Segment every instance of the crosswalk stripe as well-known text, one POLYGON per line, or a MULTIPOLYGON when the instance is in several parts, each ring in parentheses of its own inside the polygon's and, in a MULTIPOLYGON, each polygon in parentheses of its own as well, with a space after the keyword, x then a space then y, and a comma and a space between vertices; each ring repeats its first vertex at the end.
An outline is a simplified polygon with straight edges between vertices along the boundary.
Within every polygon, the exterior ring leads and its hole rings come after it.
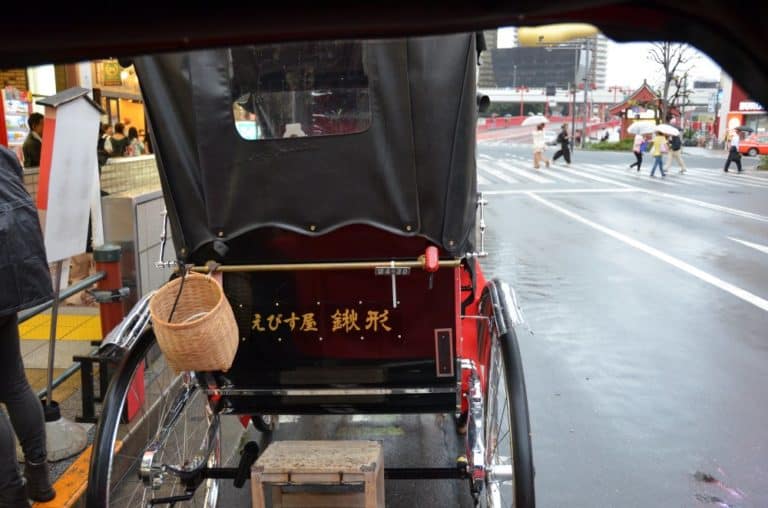
POLYGON ((689 169, 681 178, 693 178, 698 180, 708 185, 714 185, 732 188, 738 187, 738 184, 732 182, 722 181, 725 180, 717 175, 713 175, 703 174, 697 171, 689 169))
POLYGON ((580 181, 573 178, 566 176, 559 172, 559 168, 552 168, 546 171, 546 175, 549 177, 562 180, 569 183, 577 183, 580 181))
MULTIPOLYGON (((693 173, 690 168, 685 174, 681 174, 667 171, 668 177, 666 181, 671 183, 675 183, 683 185, 714 185, 726 187, 734 187, 734 185, 729 183, 712 180, 705 176, 693 173)), ((613 166, 616 172, 624 174, 629 174, 626 168, 613 166)), ((638 173, 633 170, 634 174, 638 173)))
MULTIPOLYGON (((551 167, 551 168, 543 170, 542 176, 545 178, 552 178, 561 180, 570 183, 579 183, 579 180, 569 177, 564 175, 559 172, 557 167, 551 167)), ((530 160, 523 163, 516 161, 505 160, 505 164, 515 164, 518 169, 524 172, 529 171, 527 167, 522 164, 529 164, 530 160)))
POLYGON ((561 168, 562 171, 571 174, 591 180, 615 185, 622 187, 633 187, 620 181, 613 180, 609 178, 606 178, 588 173, 578 172, 573 169, 561 168))
POLYGON ((526 170, 520 169, 509 164, 505 162, 500 161, 496 161, 497 165, 517 175, 535 182, 540 183, 554 183, 552 180, 533 174, 533 170, 526 170))
POLYGON ((481 185, 490 185, 492 182, 480 174, 478 170, 477 176, 478 184, 481 185))
POLYGON ((629 174, 621 173, 617 171, 607 170, 604 166, 600 166, 588 164, 580 164, 578 169, 580 169, 608 177, 629 181, 636 185, 641 182, 650 182, 656 184, 668 186, 675 186, 675 184, 662 179, 660 176, 653 178, 646 174, 641 173, 629 174))
POLYGON ((518 183, 518 181, 510 177, 503 172, 492 167, 488 162, 484 161, 478 161, 480 166, 482 170, 491 175, 504 182, 509 183, 518 183))
POLYGON ((756 184, 762 186, 768 186, 768 179, 760 177, 736 173, 733 175, 728 175, 729 178, 735 178, 741 180, 745 180, 756 184))

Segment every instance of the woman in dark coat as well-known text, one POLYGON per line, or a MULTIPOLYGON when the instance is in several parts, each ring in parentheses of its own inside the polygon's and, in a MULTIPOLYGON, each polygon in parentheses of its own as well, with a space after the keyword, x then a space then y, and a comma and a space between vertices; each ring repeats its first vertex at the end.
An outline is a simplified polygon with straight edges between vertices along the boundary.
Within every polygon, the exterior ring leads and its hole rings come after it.
POLYGON ((23 184, 23 170, 14 153, 0 145, 0 401, 6 405, 7 413, 0 409, 0 507, 29 507, 28 497, 38 501, 47 501, 55 496, 48 473, 44 417, 41 403, 27 382, 21 356, 16 312, 51 299, 53 292, 37 210, 23 184), (24 453, 26 486, 19 473, 12 431, 15 431, 24 453))

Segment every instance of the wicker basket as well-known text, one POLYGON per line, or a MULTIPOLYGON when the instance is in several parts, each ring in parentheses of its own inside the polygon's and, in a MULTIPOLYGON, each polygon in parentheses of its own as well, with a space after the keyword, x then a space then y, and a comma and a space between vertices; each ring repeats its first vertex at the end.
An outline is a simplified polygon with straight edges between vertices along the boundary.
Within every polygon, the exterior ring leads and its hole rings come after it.
POLYGON ((231 366, 238 348, 238 328, 232 309, 219 283, 210 277, 190 272, 185 278, 181 294, 172 317, 172 322, 167 322, 178 294, 182 278, 178 278, 161 287, 151 299, 149 305, 153 326, 158 343, 168 362, 175 371, 227 371, 231 366))

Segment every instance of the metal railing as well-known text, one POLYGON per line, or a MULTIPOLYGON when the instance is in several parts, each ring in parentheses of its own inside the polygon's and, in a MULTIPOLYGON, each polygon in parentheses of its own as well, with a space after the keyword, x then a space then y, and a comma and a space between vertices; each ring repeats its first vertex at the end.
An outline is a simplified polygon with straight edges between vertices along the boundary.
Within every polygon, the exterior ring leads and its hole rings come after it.
MULTIPOLYGON (((64 290, 55 298, 29 309, 19 312, 18 317, 19 324, 28 320, 53 307, 55 300, 61 301, 85 290, 106 277, 106 272, 98 272, 86 278, 73 284, 64 290)), ((51 391, 60 385, 73 375, 80 370, 80 363, 74 362, 66 370, 53 380, 51 387, 51 391)), ((48 389, 47 387, 37 392, 37 396, 41 399, 48 398, 48 389)))

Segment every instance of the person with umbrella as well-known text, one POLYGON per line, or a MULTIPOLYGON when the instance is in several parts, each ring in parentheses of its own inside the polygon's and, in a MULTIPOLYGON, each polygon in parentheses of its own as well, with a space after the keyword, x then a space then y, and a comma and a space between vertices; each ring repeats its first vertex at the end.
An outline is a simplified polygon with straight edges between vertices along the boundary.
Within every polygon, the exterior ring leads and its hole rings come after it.
POLYGON ((548 122, 547 118, 541 115, 535 115, 527 118, 522 122, 521 126, 537 126, 533 133, 532 132, 534 168, 539 170, 542 159, 548 169, 551 161, 544 156, 544 151, 546 144, 544 128, 548 122))
POLYGON ((640 172, 643 159, 642 155, 645 150, 646 144, 646 135, 653 132, 654 125, 648 122, 636 122, 630 126, 627 130, 630 134, 635 134, 635 136, 632 149, 637 161, 629 165, 629 169, 636 167, 638 172, 640 172))
POLYGON ((565 160, 567 165, 570 166, 571 161, 570 148, 569 149, 570 140, 568 132, 568 127, 567 123, 562 123, 561 130, 556 139, 555 143, 560 144, 560 149, 556 151, 552 159, 553 164, 561 155, 565 160))

